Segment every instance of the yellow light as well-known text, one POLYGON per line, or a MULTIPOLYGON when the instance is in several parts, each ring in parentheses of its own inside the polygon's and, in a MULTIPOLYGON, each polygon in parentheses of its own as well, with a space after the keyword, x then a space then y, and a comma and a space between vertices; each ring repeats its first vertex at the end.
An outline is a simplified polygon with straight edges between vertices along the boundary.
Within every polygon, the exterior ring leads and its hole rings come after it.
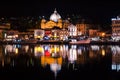
POLYGON ((55 54, 57 52, 59 52, 59 48, 56 46, 55 45, 54 50, 55 54))
POLYGON ((37 38, 41 38, 41 36, 37 36, 37 38))
POLYGON ((18 37, 18 35, 15 35, 15 37, 18 37))
POLYGON ((41 56, 41 65, 44 66, 46 65, 44 64, 49 64, 49 65, 56 62, 59 64, 62 64, 62 57, 58 58, 54 58, 50 57, 41 56))
POLYGON ((16 54, 18 54, 18 48, 16 48, 15 51, 16 54))
POLYGON ((53 35, 56 36, 56 33, 53 35))
POLYGON ((36 50, 41 51, 42 50, 41 47, 37 47, 39 48, 36 50))
POLYGON ((105 51, 106 50, 102 49, 102 56, 105 56, 105 51))
POLYGON ((35 53, 38 52, 43 52, 43 47, 38 47, 38 46, 34 48, 35 53))
POLYGON ((57 47, 55 45, 54 50, 56 54, 57 51, 57 47))

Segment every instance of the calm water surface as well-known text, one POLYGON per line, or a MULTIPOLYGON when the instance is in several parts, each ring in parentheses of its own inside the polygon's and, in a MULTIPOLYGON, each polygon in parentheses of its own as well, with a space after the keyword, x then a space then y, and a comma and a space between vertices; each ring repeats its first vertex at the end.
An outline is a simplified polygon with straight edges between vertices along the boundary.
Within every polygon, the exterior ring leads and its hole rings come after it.
POLYGON ((0 45, 0 79, 3 80, 9 80, 7 79, 14 80, 22 79, 41 80, 86 80, 120 80, 120 46, 118 45, 66 45, 46 44, 38 44, 36 45, 0 45))

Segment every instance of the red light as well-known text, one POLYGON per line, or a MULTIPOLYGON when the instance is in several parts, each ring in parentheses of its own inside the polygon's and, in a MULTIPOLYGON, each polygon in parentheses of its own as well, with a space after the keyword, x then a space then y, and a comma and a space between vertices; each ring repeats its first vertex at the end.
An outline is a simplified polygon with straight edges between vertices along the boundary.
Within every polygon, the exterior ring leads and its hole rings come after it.
POLYGON ((50 56, 50 53, 47 49, 45 52, 45 56, 50 56))

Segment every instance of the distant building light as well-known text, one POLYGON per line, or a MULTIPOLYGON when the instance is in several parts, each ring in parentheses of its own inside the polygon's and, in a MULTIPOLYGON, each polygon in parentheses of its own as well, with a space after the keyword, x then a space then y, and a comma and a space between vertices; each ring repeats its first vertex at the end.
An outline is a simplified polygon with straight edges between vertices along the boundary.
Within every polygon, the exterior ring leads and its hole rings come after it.
POLYGON ((117 18, 117 20, 120 20, 120 18, 117 18))
POLYGON ((112 18, 111 20, 116 20, 116 18, 112 18))
POLYGON ((117 18, 111 18, 111 20, 120 20, 120 17, 117 16, 117 18))

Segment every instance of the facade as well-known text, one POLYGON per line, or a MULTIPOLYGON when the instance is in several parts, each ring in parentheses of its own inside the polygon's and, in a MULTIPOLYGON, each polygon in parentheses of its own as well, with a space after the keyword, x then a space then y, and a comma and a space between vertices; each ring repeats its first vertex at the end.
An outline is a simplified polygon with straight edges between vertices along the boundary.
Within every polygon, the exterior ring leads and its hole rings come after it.
POLYGON ((69 24, 70 26, 70 21, 68 20, 64 20, 63 23, 63 29, 68 29, 69 24))
POLYGON ((112 21, 112 36, 113 40, 117 41, 120 40, 120 17, 118 15, 117 18, 113 18, 111 19, 112 21))
POLYGON ((9 30, 11 31, 7 31, 4 36, 5 40, 7 41, 11 41, 17 38, 18 38, 18 34, 19 32, 15 30, 9 30))
POLYGON ((35 39, 34 38, 34 33, 32 32, 19 32, 18 35, 18 39, 25 40, 35 39))
POLYGON ((89 31, 88 33, 90 26, 91 28, 91 24, 79 23, 77 25, 76 23, 77 29, 77 33, 79 36, 82 35, 89 35, 89 31))
POLYGON ((68 40, 69 33, 68 30, 64 29, 62 29, 62 31, 61 29, 59 33, 60 35, 59 34, 60 38, 59 39, 63 41, 68 40))
POLYGON ((3 23, 5 24, 0 24, 0 29, 6 30, 4 29, 10 29, 10 23, 3 23))
POLYGON ((74 25, 72 24, 68 26, 68 30, 69 34, 70 37, 74 37, 77 36, 77 27, 74 25))
POLYGON ((37 39, 42 40, 45 34, 44 30, 39 29, 35 29, 37 30, 34 30, 34 38, 37 39))
POLYGON ((90 29, 89 32, 89 37, 97 37, 98 36, 97 32, 98 34, 98 30, 96 30, 90 29))
POLYGON ((53 29, 55 30, 51 30, 51 33, 52 37, 51 35, 52 40, 59 40, 60 36, 58 35, 60 35, 59 32, 60 30, 53 29))

